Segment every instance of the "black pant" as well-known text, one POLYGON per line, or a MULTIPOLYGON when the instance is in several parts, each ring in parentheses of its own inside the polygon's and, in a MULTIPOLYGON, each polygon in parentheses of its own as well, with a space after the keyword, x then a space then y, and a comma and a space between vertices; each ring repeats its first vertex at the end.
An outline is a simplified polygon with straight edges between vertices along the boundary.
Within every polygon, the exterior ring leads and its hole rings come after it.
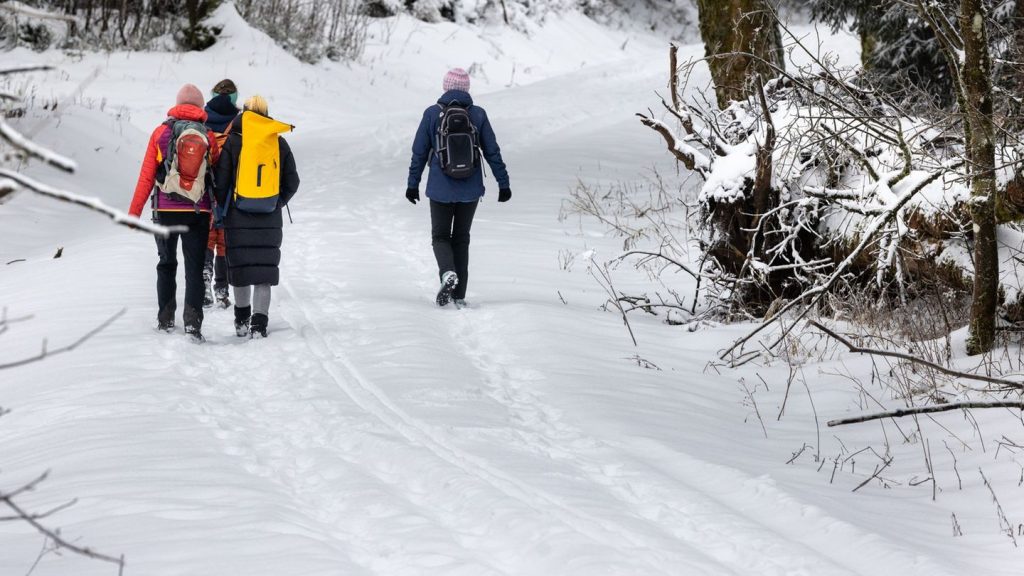
POLYGON ((177 248, 180 240, 184 260, 185 276, 185 290, 183 320, 186 327, 200 328, 203 320, 204 284, 203 271, 209 231, 209 215, 205 213, 183 212, 160 212, 158 216, 158 223, 165 226, 188 226, 188 231, 181 234, 172 234, 167 238, 156 238, 159 261, 157 269, 158 317, 159 322, 173 322, 176 310, 176 294, 177 248))
POLYGON ((442 203, 431 200, 430 204, 432 227, 432 244, 440 276, 449 271, 455 271, 459 281, 453 293, 454 299, 464 299, 468 283, 468 270, 470 234, 473 219, 478 203, 477 201, 470 202, 442 203))

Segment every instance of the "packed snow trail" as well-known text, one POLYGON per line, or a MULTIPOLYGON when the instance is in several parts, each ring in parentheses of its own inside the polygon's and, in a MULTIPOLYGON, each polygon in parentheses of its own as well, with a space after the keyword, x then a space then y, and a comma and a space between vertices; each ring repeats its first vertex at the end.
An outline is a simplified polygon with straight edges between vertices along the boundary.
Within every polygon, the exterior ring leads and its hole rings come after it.
MULTIPOLYGON (((910 523, 928 504, 906 498, 843 500, 813 469, 781 483, 780 445, 768 443, 737 398, 735 376, 704 373, 705 363, 729 335, 684 334, 643 318, 633 324, 643 346, 632 349, 619 317, 597 310, 606 297, 568 252, 592 248, 614 254, 620 245, 596 224, 558 220, 561 204, 577 175, 589 182, 631 181, 655 159, 665 159, 662 143, 632 120, 632 113, 665 78, 660 44, 642 58, 593 64, 520 87, 481 89, 476 98, 489 112, 511 172, 513 199, 498 205, 493 182, 474 223, 468 310, 438 309, 432 303, 437 284, 425 204, 409 205, 403 197, 409 145, 421 112, 437 94, 417 89, 400 96, 380 88, 379 103, 350 114, 326 109, 320 119, 300 105, 321 103, 311 96, 271 102, 271 110, 304 117, 291 141, 303 183, 292 205, 295 225, 286 225, 281 285, 274 290, 268 340, 248 341, 234 336, 230 311, 208 310, 203 346, 154 332, 153 241, 103 224, 80 232, 61 260, 36 257, 0 275, 6 305, 37 318, 5 353, 17 357, 36 350, 38 336, 79 335, 124 305, 127 315, 80 351, 5 374, 4 403, 15 411, 0 420, 5 487, 49 467, 54 474, 30 502, 42 508, 77 496, 81 502, 59 516, 66 533, 99 550, 126 554, 129 574, 379 575, 789 575, 964 574, 983 564, 987 574, 1006 574, 983 548, 947 547, 946 528, 910 523), (632 355, 641 354, 664 370, 641 369, 632 355)), ((0 522, 0 575, 26 573, 41 542, 32 532, 0 522)), ((66 555, 46 557, 34 574, 109 574, 109 567, 66 555)), ((44 244, 47 233, 26 225, 18 242, 44 244)))

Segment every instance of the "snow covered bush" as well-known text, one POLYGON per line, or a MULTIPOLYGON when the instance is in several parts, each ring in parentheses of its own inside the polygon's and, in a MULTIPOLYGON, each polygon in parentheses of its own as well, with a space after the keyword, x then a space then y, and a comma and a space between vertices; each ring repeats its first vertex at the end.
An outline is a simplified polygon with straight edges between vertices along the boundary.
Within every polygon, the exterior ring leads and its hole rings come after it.
MULTIPOLYGON (((972 276, 968 173, 962 136, 940 121, 912 116, 881 91, 859 84, 854 70, 838 70, 819 59, 817 70, 806 69, 768 81, 756 95, 721 108, 696 100, 684 103, 678 93, 664 105, 673 124, 641 114, 643 124, 659 132, 676 158, 703 180, 698 199, 702 274, 736 313, 772 318, 799 305, 822 303, 826 294, 865 289, 904 301, 914 298, 920 285, 938 283, 963 295, 970 292, 972 276)), ((1024 205, 1024 178, 1011 170, 1021 158, 1016 147, 1000 148, 1000 220, 1008 224, 1018 218, 1024 205)), ((1020 281, 1012 270, 1001 275, 1004 313, 1021 320, 1020 281)), ((1015 225, 1007 224, 1000 233, 1009 241, 1021 239, 1015 225)), ((680 68, 683 77, 692 70, 692 64, 680 68)))

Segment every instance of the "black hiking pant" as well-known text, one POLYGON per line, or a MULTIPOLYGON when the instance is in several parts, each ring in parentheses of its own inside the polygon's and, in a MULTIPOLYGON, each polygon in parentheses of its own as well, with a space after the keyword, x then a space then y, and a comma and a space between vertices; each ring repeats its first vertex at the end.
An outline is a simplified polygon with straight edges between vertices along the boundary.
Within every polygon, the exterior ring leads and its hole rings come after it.
POLYGON ((176 312, 176 298, 177 250, 180 241, 184 261, 185 281, 185 290, 183 320, 185 327, 201 328, 203 318, 203 308, 205 288, 203 274, 209 230, 209 215, 205 213, 183 212, 159 212, 156 219, 159 224, 166 226, 187 226, 189 231, 179 234, 172 234, 167 238, 155 238, 159 257, 157 271, 158 322, 169 323, 174 321, 176 312))
POLYGON ((453 299, 465 299, 468 282, 468 272, 470 232, 478 201, 467 202, 443 203, 430 200, 432 230, 432 245, 439 271, 439 277, 450 271, 454 271, 458 277, 458 283, 453 293, 453 299))

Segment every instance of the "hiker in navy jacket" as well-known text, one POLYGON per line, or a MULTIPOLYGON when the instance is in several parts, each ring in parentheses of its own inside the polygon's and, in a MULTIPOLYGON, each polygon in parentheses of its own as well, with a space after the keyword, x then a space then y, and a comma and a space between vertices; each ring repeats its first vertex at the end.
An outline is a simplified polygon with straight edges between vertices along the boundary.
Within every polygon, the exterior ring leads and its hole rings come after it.
POLYGON ((439 271, 441 286, 435 301, 441 307, 454 300, 456 307, 463 308, 468 282, 468 257, 471 227, 476 208, 485 191, 482 166, 477 165, 468 178, 459 179, 448 176, 443 170, 436 150, 438 129, 445 107, 456 104, 467 108, 470 120, 477 133, 481 155, 490 167, 499 186, 498 202, 507 202, 511 197, 509 178, 495 135, 484 109, 475 105, 469 93, 470 81, 468 73, 459 67, 445 74, 443 85, 445 92, 435 104, 425 110, 413 143, 406 194, 406 198, 414 204, 420 199, 419 186, 423 171, 429 163, 430 169, 425 193, 430 202, 432 229, 432 244, 439 271))

